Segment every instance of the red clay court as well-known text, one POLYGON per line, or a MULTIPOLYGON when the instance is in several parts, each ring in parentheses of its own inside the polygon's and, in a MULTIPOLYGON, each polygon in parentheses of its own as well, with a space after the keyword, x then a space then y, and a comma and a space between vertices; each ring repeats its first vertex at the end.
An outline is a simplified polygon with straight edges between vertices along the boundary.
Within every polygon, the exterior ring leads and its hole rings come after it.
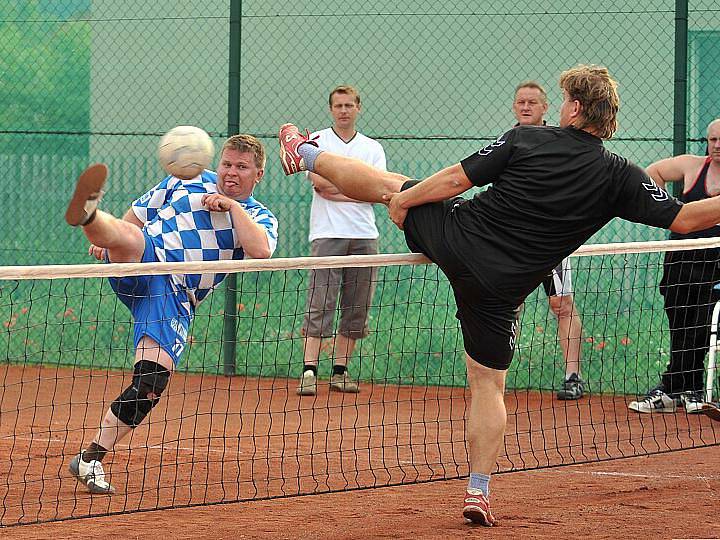
MULTIPOLYGON (((460 500, 466 480, 428 481, 467 475, 464 436, 465 388, 364 385, 360 395, 330 393, 323 387, 315 398, 294 396, 295 380, 235 378, 176 374, 166 399, 153 411, 151 422, 136 429, 130 442, 107 460, 111 481, 119 490, 114 497, 88 495, 67 472, 67 462, 91 436, 104 409, 123 384, 124 373, 63 368, 4 366, 0 370, 4 389, 0 427, 1 525, 119 513, 114 516, 4 528, 2 538, 88 536, 102 523, 102 538, 142 537, 158 526, 173 538, 205 537, 237 537, 444 537, 470 533, 460 517, 460 500), (123 514, 132 511, 194 505, 212 506, 123 514), (285 497, 330 491, 337 492, 307 497, 285 497), (411 484, 379 489, 390 484, 411 484)), ((475 532, 491 537, 550 537, 585 534, 609 538, 651 536, 692 538, 720 536, 712 509, 720 493, 717 446, 629 459, 617 458, 718 444, 718 424, 701 415, 638 415, 628 411, 623 396, 595 396, 576 402, 558 402, 547 393, 509 391, 506 396, 509 420, 500 472, 586 462, 596 463, 498 475, 492 480, 492 503, 503 527, 475 532)))

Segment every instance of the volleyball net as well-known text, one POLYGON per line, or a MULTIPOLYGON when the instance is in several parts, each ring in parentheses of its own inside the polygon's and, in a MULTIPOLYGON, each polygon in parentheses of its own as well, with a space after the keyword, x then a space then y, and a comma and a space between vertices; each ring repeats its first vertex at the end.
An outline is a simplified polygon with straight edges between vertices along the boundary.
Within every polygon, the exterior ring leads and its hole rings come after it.
MULTIPOLYGON (((420 255, 390 255, 185 263, 119 264, 0 268, 0 496, 0 526, 147 510, 337 491, 457 478, 468 475, 464 420, 468 399, 462 342, 452 292, 442 273, 420 255), (92 496, 68 473, 68 464, 92 439, 107 408, 130 382, 134 354, 131 316, 107 283, 107 276, 225 273, 233 274, 225 294, 217 290, 198 307, 188 335, 186 351, 158 406, 104 461, 106 473, 118 492, 112 496, 92 496), (296 391, 303 366, 304 337, 302 331, 309 291, 308 269, 377 267, 375 287, 369 314, 369 335, 360 341, 348 363, 349 376, 360 383, 359 394, 332 392, 329 385, 333 339, 322 341, 316 396, 297 396, 296 391)), ((641 414, 628 410, 628 403, 656 384, 671 355, 668 322, 658 290, 665 252, 699 253, 703 259, 666 264, 707 265, 709 277, 716 273, 720 240, 585 245, 571 258, 574 299, 583 332, 578 347, 586 393, 579 401, 555 399, 566 372, 564 347, 558 338, 558 321, 542 288, 529 296, 521 312, 517 349, 507 380, 508 425, 498 473, 621 458, 719 444, 720 424, 680 408, 674 415, 641 414)), ((684 300, 710 312, 720 296, 712 292, 710 298, 690 295, 684 300)), ((717 399, 716 377, 703 374, 710 397, 717 399)), ((713 290, 712 277, 702 287, 713 290)))

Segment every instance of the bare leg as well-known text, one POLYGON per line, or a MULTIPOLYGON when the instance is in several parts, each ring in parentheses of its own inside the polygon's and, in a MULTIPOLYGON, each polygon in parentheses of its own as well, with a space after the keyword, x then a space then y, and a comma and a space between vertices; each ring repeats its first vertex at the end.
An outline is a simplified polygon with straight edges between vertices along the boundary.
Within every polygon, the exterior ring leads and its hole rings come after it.
POLYGON ((89 241, 96 246, 107 249, 109 258, 113 262, 140 262, 145 248, 145 242, 143 234, 139 227, 131 223, 116 218, 110 214, 97 209, 97 213, 92 222, 82 228, 84 233, 89 241))
POLYGON ((580 375, 580 357, 582 334, 582 323, 572 295, 566 295, 562 296, 552 296, 548 298, 551 309, 558 319, 558 337, 566 366, 566 376, 575 373, 580 375))
POLYGON ((375 203, 385 203, 383 196, 399 192, 402 186, 409 178, 399 174, 384 171, 356 159, 341 156, 327 152, 321 152, 316 159, 313 171, 325 178, 338 188, 347 197, 357 200, 375 203))
MULTIPOLYGON (((101 426, 94 437, 93 442, 109 452, 132 431, 132 427, 119 420, 112 411, 108 409, 102 421, 101 426)), ((157 363, 172 373, 174 368, 174 363, 171 357, 152 339, 146 336, 141 339, 136 350, 135 357, 135 364, 141 360, 149 360, 157 363)))
POLYGON ((338 334, 335 339, 333 355, 334 358, 333 365, 346 366, 354 350, 357 341, 341 334, 338 334))
POLYGON ((322 342, 322 338, 318 337, 306 336, 305 338, 304 355, 304 364, 317 366, 322 342))
POLYGON ((497 458, 502 447, 506 423, 506 412, 503 395, 505 386, 506 370, 496 370, 481 365, 466 354, 466 361, 469 387, 471 392, 471 399, 466 418, 466 428, 469 450, 470 472, 488 475, 495 469, 497 458))

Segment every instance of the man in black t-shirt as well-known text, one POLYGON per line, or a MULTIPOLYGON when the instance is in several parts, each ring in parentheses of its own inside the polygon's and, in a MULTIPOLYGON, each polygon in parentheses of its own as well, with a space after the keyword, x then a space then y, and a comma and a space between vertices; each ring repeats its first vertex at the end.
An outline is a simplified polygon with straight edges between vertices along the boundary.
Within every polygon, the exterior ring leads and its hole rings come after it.
POLYGON ((669 196, 641 168, 604 149, 602 139, 609 139, 616 130, 619 102, 615 84, 605 67, 579 66, 562 73, 560 81, 564 99, 561 107, 559 127, 518 126, 467 158, 417 183, 399 174, 381 171, 361 162, 319 150, 290 123, 280 127, 281 161, 287 175, 306 169, 317 172, 337 186, 347 197, 370 202, 387 202, 391 219, 404 230, 408 247, 426 255, 443 270, 453 288, 464 342, 471 399, 466 422, 470 467, 470 478, 462 512, 467 521, 490 526, 496 522, 489 509, 488 482, 502 445, 506 419, 503 397, 506 373, 512 357, 516 325, 515 310, 551 270, 615 216, 680 232, 702 229, 720 221, 720 199, 683 204, 669 196), (470 200, 455 197, 473 186, 493 185, 470 200))

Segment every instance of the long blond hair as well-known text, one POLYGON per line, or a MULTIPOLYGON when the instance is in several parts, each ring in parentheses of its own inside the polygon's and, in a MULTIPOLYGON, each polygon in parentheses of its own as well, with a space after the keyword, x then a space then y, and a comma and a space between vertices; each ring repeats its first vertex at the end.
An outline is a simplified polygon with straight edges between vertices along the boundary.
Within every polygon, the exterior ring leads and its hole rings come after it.
POLYGON ((574 127, 581 128, 592 127, 601 139, 610 139, 618 128, 617 115, 619 108, 619 97, 617 91, 618 84, 610 75, 606 67, 594 65, 579 65, 562 73, 560 79, 560 87, 566 92, 570 99, 579 101, 582 107, 581 119, 574 127))

